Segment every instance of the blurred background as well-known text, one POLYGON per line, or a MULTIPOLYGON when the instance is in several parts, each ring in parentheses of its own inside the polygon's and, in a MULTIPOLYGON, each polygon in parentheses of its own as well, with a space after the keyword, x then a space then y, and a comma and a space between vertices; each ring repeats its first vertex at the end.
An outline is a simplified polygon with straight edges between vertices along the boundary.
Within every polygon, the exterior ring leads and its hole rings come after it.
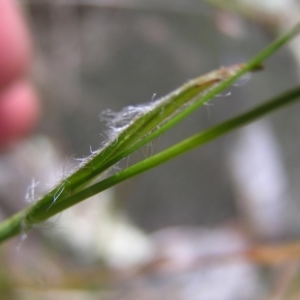
MULTIPOLYGON (((296 271, 288 265, 273 266, 270 253, 271 265, 262 267, 259 256, 242 258, 238 255, 248 247, 261 243, 297 239, 300 232, 299 178, 300 174, 299 112, 300 108, 297 104, 279 111, 256 123, 184 155, 158 168, 130 180, 63 213, 38 229, 5 243, 2 251, 1 287, 8 299, 105 299, 287 299, 275 297, 283 293, 280 289, 296 271)), ((148 102, 163 96, 188 80, 217 68, 246 61, 297 21, 300 11, 300 1, 234 1, 226 6, 223 1, 185 0, 170 1, 142 0, 27 0, 21 2, 32 31, 35 47, 35 56, 32 77, 40 92, 44 113, 39 127, 32 137, 0 156, 1 174, 1 214, 3 219, 38 199, 38 195, 60 180, 80 160, 101 146, 107 137, 107 127, 100 114, 108 108, 118 112, 124 107, 148 102)), ((123 168, 198 132, 236 115, 297 85, 300 71, 299 41, 295 40, 268 60, 263 71, 247 76, 157 141, 120 163, 116 168, 123 168)))

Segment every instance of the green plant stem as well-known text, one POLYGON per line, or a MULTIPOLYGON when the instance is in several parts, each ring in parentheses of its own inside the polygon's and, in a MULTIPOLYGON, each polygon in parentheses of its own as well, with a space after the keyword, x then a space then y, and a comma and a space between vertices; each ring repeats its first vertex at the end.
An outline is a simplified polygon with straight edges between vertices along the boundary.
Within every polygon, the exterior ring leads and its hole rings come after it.
POLYGON ((33 226, 78 203, 117 184, 166 162, 186 152, 204 144, 225 134, 249 123, 279 108, 296 101, 300 96, 300 87, 299 87, 249 111, 212 128, 191 137, 155 155, 97 183, 64 199, 64 201, 60 201, 52 204, 41 202, 36 203, 33 207, 30 207, 22 211, 0 224, 0 242, 29 229, 33 226))

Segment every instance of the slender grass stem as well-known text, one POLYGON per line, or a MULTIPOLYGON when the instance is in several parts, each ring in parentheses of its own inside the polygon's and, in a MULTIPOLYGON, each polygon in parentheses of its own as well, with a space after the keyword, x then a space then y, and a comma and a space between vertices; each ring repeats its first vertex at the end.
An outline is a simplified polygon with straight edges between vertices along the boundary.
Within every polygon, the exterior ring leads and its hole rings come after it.
POLYGON ((271 100, 247 112, 189 138, 161 152, 107 178, 95 184, 68 197, 61 201, 49 206, 49 204, 41 201, 35 205, 22 211, 10 218, 0 224, 0 242, 29 229, 35 225, 76 204, 119 183, 153 168, 166 162, 184 153, 211 141, 227 133, 254 121, 275 110, 297 101, 300 97, 300 87, 297 88, 271 100))
POLYGON ((94 184, 91 183, 97 176, 114 164, 167 130, 205 103, 228 87, 236 80, 249 71, 259 68, 262 62, 293 37, 300 31, 300 23, 285 35, 276 40, 262 51, 246 64, 234 71, 233 73, 219 79, 215 77, 209 81, 209 77, 205 78, 204 85, 201 77, 185 85, 163 99, 162 106, 154 106, 152 110, 132 121, 129 125, 116 139, 116 143, 111 142, 104 150, 91 157, 86 163, 39 200, 36 204, 21 211, 0 224, 0 242, 29 229, 73 205, 123 181, 157 166, 196 147, 208 142, 226 133, 246 124, 298 99, 300 95, 300 87, 295 89, 239 116, 187 139, 176 145, 99 182, 94 184), (200 94, 207 88, 212 88, 204 94, 200 94), (184 106, 184 110, 178 110, 178 106, 184 106), (192 101, 190 106, 185 106, 188 101, 192 101))

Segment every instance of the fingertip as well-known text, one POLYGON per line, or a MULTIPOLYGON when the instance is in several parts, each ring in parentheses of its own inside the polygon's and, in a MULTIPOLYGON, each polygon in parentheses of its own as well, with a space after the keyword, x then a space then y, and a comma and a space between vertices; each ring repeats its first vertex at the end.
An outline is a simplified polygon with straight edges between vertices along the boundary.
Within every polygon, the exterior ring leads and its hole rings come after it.
POLYGON ((6 88, 0 95, 0 147, 2 148, 8 145, 12 142, 29 134, 37 124, 41 113, 41 110, 37 93, 31 84, 25 81, 20 81, 6 88))
POLYGON ((18 3, 14 0, 0 0, 0 76, 0 86, 5 86, 15 78, 19 77, 27 71, 32 53, 32 44, 28 28, 18 3))

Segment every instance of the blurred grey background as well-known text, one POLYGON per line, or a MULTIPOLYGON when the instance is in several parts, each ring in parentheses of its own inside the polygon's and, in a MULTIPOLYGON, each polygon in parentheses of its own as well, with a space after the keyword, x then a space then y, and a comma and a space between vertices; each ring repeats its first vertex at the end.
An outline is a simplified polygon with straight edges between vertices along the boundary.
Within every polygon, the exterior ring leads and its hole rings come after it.
MULTIPOLYGON (((300 208, 300 158, 300 105, 296 103, 277 112, 254 124, 227 135, 135 178, 129 180, 64 212, 31 232, 26 232, 2 245, 0 259, 0 294, 7 299, 149 299, 208 300, 292 299, 281 297, 299 268, 294 258, 299 258, 300 208), (274 240, 282 242, 281 250, 266 243, 274 240), (278 265, 281 258, 286 258, 288 263, 278 265)), ((32 31, 35 49, 32 77, 40 93, 44 112, 39 128, 30 136, 0 156, 0 219, 5 218, 36 201, 39 193, 43 193, 106 140, 107 127, 99 115, 107 109, 118 111, 129 105, 145 103, 163 96, 190 79, 220 67, 243 62, 249 59, 292 25, 300 14, 300 2, 295 0, 251 1, 185 0, 23 0, 22 4, 32 31)), ((300 38, 281 49, 265 62, 263 71, 245 77, 156 141, 129 157, 112 169, 112 173, 205 129, 247 110, 297 85, 300 77, 300 38)), ((294 299, 299 298, 298 280, 295 276, 295 289, 294 299)))
MULTIPOLYGON (((36 53, 32 76, 39 88, 44 108, 44 114, 38 133, 45 135, 51 139, 68 162, 75 163, 74 158, 87 157, 92 149, 97 149, 105 139, 106 125, 100 121, 100 113, 108 108, 118 112, 125 106, 148 102, 164 95, 190 79, 219 67, 246 61, 269 43, 276 36, 267 27, 230 13, 222 11, 204 1, 197 0, 179 1, 155 1, 151 0, 135 1, 106 1, 28 0, 23 2, 33 34, 36 53)), ((236 183, 232 174, 231 154, 240 142, 238 133, 233 133, 122 184, 117 187, 117 196, 135 222, 147 231, 173 225, 196 225, 215 226, 234 221, 240 218, 239 194, 236 190, 236 183)), ((246 78, 215 99, 152 145, 121 163, 121 167, 167 147, 193 134, 229 118, 296 85, 298 81, 295 59, 286 46, 265 63, 265 70, 246 78)), ((300 206, 295 204, 300 192, 298 181, 300 166, 298 137, 300 132, 298 119, 299 103, 267 118, 280 155, 282 171, 289 186, 288 190, 292 200, 290 214, 293 223, 297 218, 300 206)))

